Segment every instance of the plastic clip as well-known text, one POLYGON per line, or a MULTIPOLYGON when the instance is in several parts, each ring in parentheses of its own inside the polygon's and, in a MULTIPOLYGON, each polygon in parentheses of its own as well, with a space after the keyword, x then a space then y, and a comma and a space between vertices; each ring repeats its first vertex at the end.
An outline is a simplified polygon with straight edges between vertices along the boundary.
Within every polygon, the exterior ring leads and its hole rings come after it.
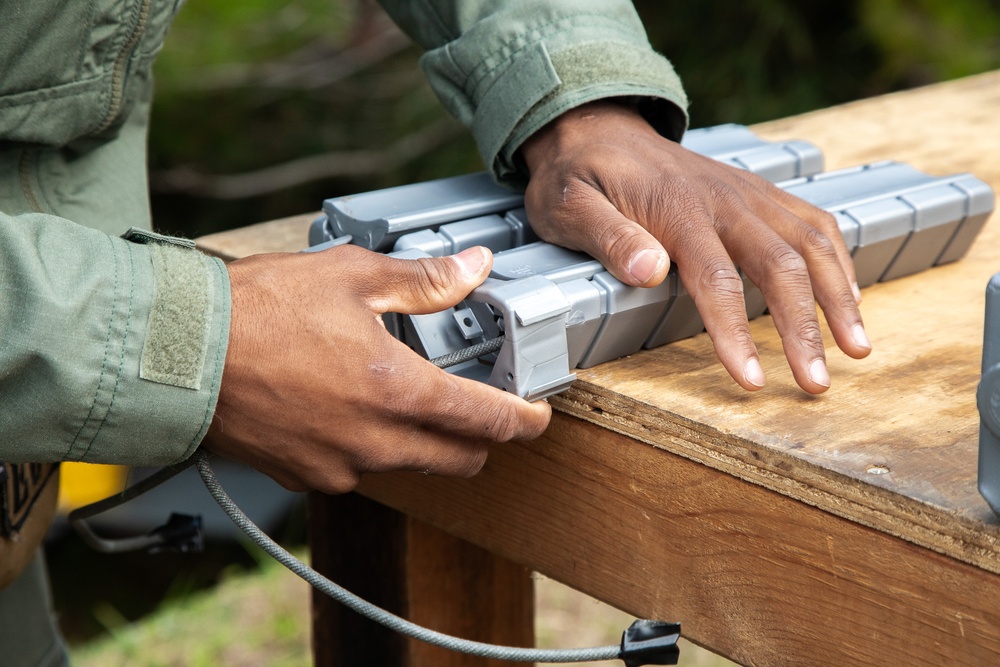
POLYGON ((204 535, 201 516, 197 516, 175 513, 171 513, 167 523, 151 531, 150 535, 159 537, 161 541, 149 547, 148 552, 152 554, 168 552, 179 553, 200 553, 204 551, 204 535))
POLYGON ((626 667, 640 667, 644 665, 677 665, 679 657, 679 648, 676 644, 680 637, 681 627, 679 623, 650 620, 636 620, 622 635, 620 658, 624 661, 626 667))

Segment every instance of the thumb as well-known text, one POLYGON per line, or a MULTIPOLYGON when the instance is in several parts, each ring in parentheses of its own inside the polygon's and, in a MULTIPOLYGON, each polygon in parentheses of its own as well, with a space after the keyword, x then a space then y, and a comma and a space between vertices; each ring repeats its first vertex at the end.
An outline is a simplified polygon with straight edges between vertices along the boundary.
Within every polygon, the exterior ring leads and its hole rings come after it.
POLYGON ((473 247, 455 255, 438 258, 404 259, 382 257, 372 269, 378 280, 372 282, 367 294, 369 304, 375 312, 394 312, 408 314, 423 314, 437 312, 456 305, 486 279, 492 266, 492 253, 484 247, 473 247))
MULTIPOLYGON (((599 261, 619 280, 628 285, 647 287, 656 286, 664 280, 670 267, 669 256, 659 241, 642 226, 622 213, 605 195, 588 188, 571 200, 546 205, 544 197, 529 183, 527 196, 529 216, 540 208, 559 218, 563 224, 554 224, 541 235, 548 241, 586 252, 599 261)), ((545 220, 544 214, 535 218, 545 220)))
POLYGON ((586 246, 585 250, 599 260, 617 278, 628 285, 650 287, 663 281, 670 266, 669 257, 661 244, 644 228, 624 215, 610 202, 605 201, 593 207, 592 232, 583 242, 586 246))

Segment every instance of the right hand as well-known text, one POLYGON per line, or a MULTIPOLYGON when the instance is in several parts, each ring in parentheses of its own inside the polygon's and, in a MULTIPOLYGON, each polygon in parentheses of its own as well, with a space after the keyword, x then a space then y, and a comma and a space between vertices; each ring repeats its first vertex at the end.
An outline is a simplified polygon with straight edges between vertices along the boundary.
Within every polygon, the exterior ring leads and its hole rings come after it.
POLYGON ((411 470, 443 475, 472 476, 484 465, 489 443, 538 437, 546 427, 552 411, 545 401, 532 403, 482 383, 454 376, 430 364, 385 330, 380 316, 386 312, 413 314, 436 312, 456 305, 488 276, 493 256, 483 248, 472 248, 450 258, 399 260, 347 245, 316 253, 257 255, 228 264, 232 293, 232 316, 228 351, 216 412, 204 443, 208 449, 261 470, 289 489, 340 493, 352 490, 365 472, 411 470))
POLYGON ((816 312, 818 300, 837 345, 851 358, 862 359, 872 351, 858 307, 859 296, 852 260, 833 217, 748 172, 692 152, 660 135, 634 108, 603 100, 569 110, 530 137, 520 151, 531 173, 525 201, 533 228, 544 240, 591 254, 625 284, 650 287, 665 279, 671 260, 676 261, 682 283, 694 299, 719 358, 735 381, 750 392, 763 388, 765 379, 747 319, 742 282, 734 261, 763 292, 795 380, 807 393, 820 394, 830 387, 824 343, 816 312))

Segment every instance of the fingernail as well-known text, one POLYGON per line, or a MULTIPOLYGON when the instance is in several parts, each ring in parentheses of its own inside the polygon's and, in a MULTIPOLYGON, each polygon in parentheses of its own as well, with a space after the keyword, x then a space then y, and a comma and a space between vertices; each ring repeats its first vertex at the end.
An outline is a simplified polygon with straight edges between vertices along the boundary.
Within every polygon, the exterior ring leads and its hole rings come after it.
POLYGON ((628 270, 631 276, 640 284, 644 284, 652 278, 666 258, 665 253, 656 249, 647 248, 635 254, 632 258, 628 266, 628 270))
POLYGON ((857 304, 860 304, 862 300, 861 292, 857 282, 852 282, 851 286, 854 297, 857 304))
POLYGON ((479 273, 487 262, 487 255, 485 249, 477 246, 466 250, 450 257, 458 264, 462 271, 469 275, 475 275, 479 273))
POLYGON ((872 347, 871 343, 862 324, 856 324, 852 330, 852 338, 855 344, 862 348, 871 349, 872 347))
POLYGON ((750 358, 746 363, 744 369, 744 378, 746 382, 756 387, 763 387, 765 384, 765 379, 763 370, 757 358, 750 358))
POLYGON ((830 379, 827 367, 823 359, 815 359, 809 366, 808 373, 810 380, 816 384, 825 387, 830 387, 830 379))

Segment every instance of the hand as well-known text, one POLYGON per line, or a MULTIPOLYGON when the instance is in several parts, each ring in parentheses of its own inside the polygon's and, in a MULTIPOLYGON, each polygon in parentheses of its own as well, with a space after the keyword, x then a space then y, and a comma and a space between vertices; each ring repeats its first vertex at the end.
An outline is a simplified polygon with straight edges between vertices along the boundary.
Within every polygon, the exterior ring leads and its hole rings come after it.
POLYGON ((818 300, 840 349, 853 358, 867 357, 871 350, 857 305, 860 300, 853 265, 833 217, 754 175, 694 153, 660 136, 634 109, 604 100, 570 110, 531 137, 520 149, 531 174, 525 200, 533 227, 547 241, 587 252, 602 262, 615 277, 630 285, 653 286, 665 279, 671 258, 676 262, 682 281, 698 307, 722 364, 741 387, 754 391, 764 386, 764 374, 747 323, 741 278, 734 266, 734 261, 764 293, 796 382, 807 392, 819 394, 831 385, 815 305, 818 300))
POLYGON ((430 313, 454 306, 487 277, 493 256, 477 247, 452 257, 421 260, 398 260, 348 245, 317 253, 258 255, 228 265, 232 289, 231 333, 217 409, 204 445, 219 454, 248 463, 292 490, 316 489, 335 494, 353 489, 364 472, 411 470, 444 475, 472 476, 483 466, 489 443, 537 437, 546 428, 551 412, 547 402, 530 403, 487 385, 448 374, 425 360, 386 332, 380 316, 384 312, 430 313))

